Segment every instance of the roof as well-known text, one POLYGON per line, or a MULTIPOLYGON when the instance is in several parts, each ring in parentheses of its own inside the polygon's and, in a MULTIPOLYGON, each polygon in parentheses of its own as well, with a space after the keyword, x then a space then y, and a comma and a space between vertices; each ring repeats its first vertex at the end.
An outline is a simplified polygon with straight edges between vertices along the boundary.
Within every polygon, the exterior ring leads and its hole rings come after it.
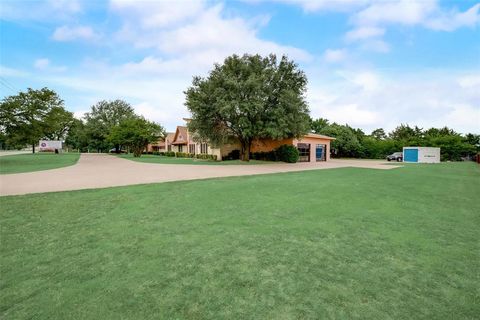
POLYGON ((304 136, 304 137, 309 138, 315 138, 329 140, 334 140, 337 139, 329 136, 323 135, 313 133, 309 133, 304 136))
POLYGON ((168 132, 166 136, 165 140, 169 140, 167 141, 172 142, 175 136, 175 132, 168 132))
POLYGON ((173 140, 172 144, 187 144, 188 142, 188 134, 187 127, 183 126, 177 126, 177 129, 175 134, 174 141, 173 140))

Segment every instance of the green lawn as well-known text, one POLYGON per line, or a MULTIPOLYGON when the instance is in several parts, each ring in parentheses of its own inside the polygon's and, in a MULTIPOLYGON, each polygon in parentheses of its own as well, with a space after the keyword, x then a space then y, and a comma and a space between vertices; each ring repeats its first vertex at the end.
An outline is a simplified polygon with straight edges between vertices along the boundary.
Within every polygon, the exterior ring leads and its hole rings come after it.
POLYGON ((78 153, 63 153, 59 154, 49 153, 37 153, 33 154, 29 153, 30 154, 23 154, 4 156, 0 156, 0 174, 18 173, 45 170, 69 166, 75 164, 81 155, 78 153))
POLYGON ((142 162, 150 163, 169 164, 179 164, 202 165, 246 165, 267 164, 272 162, 267 161, 251 160, 248 162, 237 160, 217 161, 199 159, 187 158, 179 158, 145 154, 140 157, 134 157, 133 154, 120 154, 119 157, 135 161, 142 162))
POLYGON ((480 312, 480 168, 475 163, 445 163, 437 165, 411 165, 391 170, 348 168, 267 175, 191 181, 1 198, 1 236, 0 319, 336 319, 477 319, 480 312))

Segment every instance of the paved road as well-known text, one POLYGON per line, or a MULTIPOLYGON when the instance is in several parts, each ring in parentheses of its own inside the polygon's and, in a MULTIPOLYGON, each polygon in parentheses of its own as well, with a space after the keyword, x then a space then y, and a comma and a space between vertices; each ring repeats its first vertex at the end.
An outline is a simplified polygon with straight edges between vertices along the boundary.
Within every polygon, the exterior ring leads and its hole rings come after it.
POLYGON ((391 169, 397 167, 392 165, 385 165, 385 162, 372 160, 334 160, 318 163, 302 163, 292 164, 280 163, 257 165, 186 165, 164 164, 141 163, 104 154, 82 154, 78 162, 74 166, 36 172, 0 175, 0 195, 17 195, 33 193, 73 190, 109 187, 182 180, 187 180, 220 177, 250 175, 309 170, 337 168, 344 167, 354 167, 380 169, 391 169))

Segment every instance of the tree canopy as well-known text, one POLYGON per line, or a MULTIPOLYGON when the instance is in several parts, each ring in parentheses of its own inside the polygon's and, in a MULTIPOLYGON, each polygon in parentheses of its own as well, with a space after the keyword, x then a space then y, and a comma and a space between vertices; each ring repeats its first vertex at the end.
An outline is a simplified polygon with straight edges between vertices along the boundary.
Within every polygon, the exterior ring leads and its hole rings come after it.
POLYGON ((165 131, 163 127, 158 124, 149 121, 142 117, 136 116, 125 119, 116 126, 111 129, 108 138, 109 141, 116 145, 121 145, 129 147, 133 153, 135 157, 140 157, 142 153, 149 143, 157 141, 160 137, 165 138, 165 131))
POLYGON ((133 118, 135 115, 133 107, 128 103, 122 100, 117 99, 112 101, 102 100, 92 106, 90 111, 85 114, 85 132, 88 142, 89 140, 88 147, 100 151, 108 151, 112 146, 119 152, 120 145, 116 144, 112 145, 112 143, 107 139, 112 129, 119 125, 123 121, 130 118, 133 118))
POLYGON ((39 140, 44 138, 55 139, 63 139, 66 135, 73 122, 73 114, 64 108, 64 101, 60 98, 56 92, 47 88, 36 90, 30 88, 25 92, 20 92, 16 95, 6 97, 2 100, 0 108, 0 129, 8 144, 12 145, 21 146, 28 144, 32 145, 32 151, 35 152, 35 145, 39 140))
POLYGON ((297 65, 283 56, 279 61, 274 54, 264 58, 258 55, 245 55, 241 56, 233 55, 225 59, 223 64, 215 64, 214 68, 206 78, 194 77, 192 84, 185 92, 186 96, 186 105, 192 116, 189 126, 189 130, 194 133, 198 140, 208 141, 214 145, 220 145, 232 139, 240 143, 242 160, 249 160, 251 144, 253 140, 262 138, 281 139, 292 137, 299 137, 309 132, 309 112, 305 97, 307 79, 303 71, 299 70, 297 65))

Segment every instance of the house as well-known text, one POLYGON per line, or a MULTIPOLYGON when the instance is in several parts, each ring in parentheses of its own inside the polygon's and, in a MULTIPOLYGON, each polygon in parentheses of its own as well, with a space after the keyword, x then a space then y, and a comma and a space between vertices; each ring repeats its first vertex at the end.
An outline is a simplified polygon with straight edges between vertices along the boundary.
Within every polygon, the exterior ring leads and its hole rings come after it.
MULTIPOLYGON (((267 152, 275 149, 284 144, 296 146, 300 155, 299 162, 313 162, 326 161, 330 160, 330 147, 331 141, 336 139, 328 136, 310 133, 299 139, 289 138, 281 140, 265 139, 252 141, 251 152, 267 152)), ((175 133, 168 133, 165 139, 153 144, 147 146, 147 151, 151 152, 158 151, 163 152, 167 151, 180 152, 195 154, 205 154, 216 155, 218 160, 222 160, 227 155, 234 150, 240 150, 240 145, 234 143, 222 145, 220 148, 215 148, 204 142, 194 141, 193 137, 186 126, 177 126, 175 133)), ((189 119, 183 119, 188 122, 189 119)))
MULTIPOLYGON (((186 126, 177 126, 175 132, 171 132, 167 134, 164 140, 160 140, 155 143, 147 145, 147 152, 180 152, 194 154, 205 154, 216 155, 217 159, 221 160, 222 154, 222 150, 219 148, 212 148, 208 143, 195 141, 194 142, 193 137, 186 126)), ((224 156, 229 153, 228 152, 224 154, 224 156)), ((189 119, 183 119, 187 121, 189 119)), ((223 150, 227 150, 224 147, 223 150)))

